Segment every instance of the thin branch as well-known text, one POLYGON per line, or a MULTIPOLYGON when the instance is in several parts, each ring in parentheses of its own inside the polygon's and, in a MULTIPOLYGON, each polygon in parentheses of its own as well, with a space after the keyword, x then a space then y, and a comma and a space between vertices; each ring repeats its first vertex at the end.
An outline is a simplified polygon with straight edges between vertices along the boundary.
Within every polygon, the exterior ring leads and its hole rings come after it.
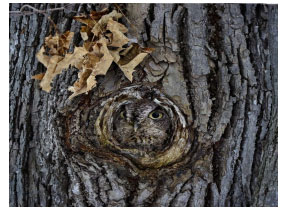
POLYGON ((52 19, 46 15, 48 19, 51 23, 55 30, 58 35, 59 33, 59 31, 56 25, 52 19))
POLYGON ((134 30, 138 39, 139 35, 137 28, 136 29, 135 25, 132 24, 130 20, 126 17, 120 8, 115 2, 114 4, 121 14, 125 17, 127 21, 134 30))
POLYGON ((27 5, 23 5, 19 11, 9 11, 9 14, 12 15, 30 15, 38 13, 42 14, 46 14, 53 11, 57 11, 66 9, 66 8, 69 4, 66 5, 66 6, 58 8, 54 8, 43 10, 39 10, 31 6, 26 4, 27 5), (25 8, 28 8, 34 10, 32 11, 24 11, 25 8))

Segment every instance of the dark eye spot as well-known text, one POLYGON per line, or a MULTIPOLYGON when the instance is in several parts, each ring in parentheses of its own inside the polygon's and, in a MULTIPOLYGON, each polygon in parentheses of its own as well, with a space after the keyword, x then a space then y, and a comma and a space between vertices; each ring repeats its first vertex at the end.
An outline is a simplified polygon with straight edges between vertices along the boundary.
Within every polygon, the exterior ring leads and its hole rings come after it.
POLYGON ((163 117, 163 113, 158 111, 154 111, 150 113, 149 116, 151 119, 161 119, 163 117))
POLYGON ((159 113, 158 112, 154 112, 153 114, 152 112, 152 117, 154 118, 158 118, 159 117, 159 113))
POLYGON ((126 119, 126 111, 122 111, 120 114, 120 117, 124 119, 125 117, 126 119))

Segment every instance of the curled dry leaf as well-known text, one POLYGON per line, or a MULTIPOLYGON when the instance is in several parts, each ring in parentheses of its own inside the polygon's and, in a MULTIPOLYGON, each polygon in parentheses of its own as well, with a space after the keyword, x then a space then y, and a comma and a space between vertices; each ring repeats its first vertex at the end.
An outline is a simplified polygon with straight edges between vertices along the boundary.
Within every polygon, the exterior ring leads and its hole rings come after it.
POLYGON ((40 83, 41 88, 47 92, 50 92, 51 88, 50 84, 55 76, 60 73, 57 72, 56 74, 56 70, 57 64, 58 62, 63 59, 63 57, 56 55, 53 56, 52 55, 47 66, 47 70, 43 78, 40 83))
POLYGON ((93 27, 97 20, 99 20, 102 16, 107 14, 108 13, 108 9, 106 8, 102 9, 104 10, 98 11, 91 11, 89 15, 86 15, 74 16, 73 19, 78 21, 89 26, 92 26, 93 27))
POLYGON ((78 69, 82 69, 81 68, 83 64, 84 57, 88 52, 85 48, 81 47, 75 47, 74 51, 75 52, 66 54, 64 59, 59 63, 57 69, 60 70, 65 69, 69 67, 69 65, 74 66, 78 69))
POLYGON ((116 47, 121 47, 128 43, 129 41, 129 39, 122 33, 126 33, 128 30, 125 26, 117 22, 110 19, 107 24, 107 30, 111 31, 111 44, 110 42, 109 46, 116 47))
POLYGON ((50 58, 51 57, 44 54, 45 53, 45 49, 44 46, 42 46, 38 53, 37 52, 36 56, 39 61, 40 62, 46 67, 48 66, 50 58))
POLYGON ((80 32, 81 36, 84 41, 88 40, 89 36, 90 32, 89 34, 89 30, 87 26, 82 26, 80 32))
POLYGON ((101 38, 95 45, 93 48, 94 50, 98 49, 98 53, 97 51, 93 51, 93 53, 89 53, 87 59, 86 57, 85 65, 84 63, 82 69, 83 70, 78 73, 79 78, 69 90, 73 92, 73 94, 68 98, 70 99, 82 93, 88 92, 89 91, 95 87, 97 82, 96 81, 95 77, 98 75, 105 75, 113 61, 113 58, 109 51, 107 47, 107 42, 105 38, 101 38), (100 59, 97 55, 103 55, 100 59))
POLYGON ((126 77, 132 82, 133 78, 133 75, 132 75, 135 70, 133 69, 139 64, 140 64, 147 55, 148 53, 153 51, 153 49, 149 48, 141 48, 138 44, 134 43, 130 46, 130 47, 126 49, 121 53, 122 57, 121 58, 117 63, 120 68, 123 72, 126 77))
POLYGON ((91 19, 95 20, 99 20, 102 16, 107 14, 109 12, 108 8, 105 8, 100 11, 91 11, 90 14, 91 19))
POLYGON ((43 65, 47 64, 47 70, 41 81, 40 85, 42 89, 48 92, 50 92, 51 88, 50 84, 55 76, 61 73, 63 69, 67 69, 70 65, 74 66, 78 69, 82 67, 82 62, 84 58, 84 55, 88 53, 83 47, 75 47, 74 53, 70 54, 66 54, 65 57, 63 57, 56 55, 50 57, 47 62, 44 60, 47 60, 46 54, 45 56, 41 50, 38 55, 37 53, 37 59, 38 57, 39 61, 44 61, 43 65))
POLYGON ((90 37, 91 33, 91 31, 95 25, 96 25, 98 20, 104 15, 108 13, 108 9, 106 8, 101 11, 97 12, 92 10, 89 16, 85 15, 81 16, 74 16, 73 19, 74 19, 86 25, 87 26, 82 26, 80 32, 82 39, 85 41, 89 39, 92 39, 92 37, 90 37))
POLYGON ((32 76, 32 79, 38 80, 42 80, 43 76, 44 78, 45 73, 42 73, 32 76))
POLYGON ((120 55, 121 57, 120 52, 125 49, 121 47, 119 48, 118 48, 114 50, 109 50, 109 51, 113 58, 115 63, 119 63, 118 62, 120 59, 120 55))
POLYGON ((58 55, 63 56, 68 49, 70 45, 71 39, 73 38, 74 32, 72 32, 68 31, 61 35, 57 34, 55 36, 51 36, 51 35, 45 38, 45 46, 49 48, 49 51, 45 53, 47 53, 51 55, 58 55))
POLYGON ((116 20, 122 17, 122 14, 117 12, 118 11, 114 10, 112 12, 108 14, 101 17, 101 18, 93 28, 92 31, 95 36, 99 36, 99 34, 105 31, 105 28, 109 20, 111 20, 116 19, 116 20))
POLYGON ((64 55, 69 46, 74 33, 68 31, 61 35, 56 34, 55 36, 49 36, 45 38, 45 46, 42 46, 40 50, 37 54, 36 56, 37 58, 47 69, 46 73, 44 74, 40 83, 40 85, 42 89, 48 92, 52 89, 51 88, 50 84, 56 75, 61 73, 62 69, 60 69, 60 66, 62 66, 61 62, 64 58, 64 55))
POLYGON ((90 90, 94 87, 96 86, 96 84, 95 77, 98 75, 105 75, 107 72, 113 61, 113 58, 109 52, 108 48, 107 47, 106 39, 104 38, 102 38, 97 42, 103 45, 100 48, 100 53, 103 54, 103 57, 98 61, 93 69, 90 77, 88 78, 87 83, 87 89, 90 90))
POLYGON ((118 22, 111 19, 110 19, 107 24, 107 29, 111 31, 119 31, 123 33, 127 33, 128 31, 128 29, 122 24, 118 22))
POLYGON ((68 98, 70 99, 82 93, 86 93, 96 87, 96 75, 105 75, 113 62, 117 63, 120 68, 128 79, 132 82, 134 69, 145 57, 148 53, 152 53, 153 49, 147 48, 141 48, 138 44, 134 43, 129 45, 129 39, 124 35, 128 30, 125 26, 117 21, 123 15, 115 10, 110 13, 105 9, 99 12, 93 11, 88 15, 80 16, 75 16, 74 19, 84 24, 81 28, 80 33, 84 42, 82 47, 75 47, 74 52, 72 53, 66 53, 69 48, 70 43, 74 33, 68 31, 61 35, 49 36, 45 38, 45 43, 44 45, 37 54, 37 58, 47 69, 46 73, 38 74, 31 78, 41 80, 40 85, 42 89, 48 92, 52 89, 50 85, 54 77, 70 66, 73 66, 79 69, 78 76, 78 80, 68 89, 74 93, 68 98), (127 43, 130 47, 124 48, 124 47, 127 43))
POLYGON ((85 15, 81 15, 83 16, 74 16, 73 19, 87 25, 88 26, 92 27, 94 24, 94 20, 85 15))

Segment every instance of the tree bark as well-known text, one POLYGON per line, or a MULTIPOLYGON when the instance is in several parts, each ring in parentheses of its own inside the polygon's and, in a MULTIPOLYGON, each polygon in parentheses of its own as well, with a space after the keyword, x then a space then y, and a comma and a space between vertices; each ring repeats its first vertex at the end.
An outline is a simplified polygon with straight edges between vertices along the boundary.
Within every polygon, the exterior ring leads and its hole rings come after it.
MULTIPOLYGON (((10 77, 10 111, 9 153, 10 161, 9 184, 10 206, 278 206, 278 27, 278 5, 248 4, 121 4, 120 7, 131 24, 123 17, 122 22, 130 28, 127 36, 142 45, 155 48, 154 52, 144 60, 134 73, 134 81, 130 83, 114 64, 106 76, 97 76, 98 86, 86 95, 82 94, 70 101, 68 88, 77 80, 77 71, 74 67, 64 71, 54 79, 51 92, 47 93, 40 89, 38 81, 31 80, 31 76, 44 72, 45 68, 37 60, 35 56, 49 33, 50 23, 44 15, 38 14, 19 16, 10 14, 10 77), (155 85, 178 105, 186 117, 192 133, 190 149, 181 166, 151 169, 136 167, 119 154, 97 151, 93 128, 96 116, 101 110, 100 103, 112 93, 117 92, 123 87, 141 83, 155 85), (82 145, 87 136, 92 142, 92 147, 82 145)), ((71 4, 65 10, 48 12, 61 33, 68 30, 75 32, 71 49, 83 43, 80 34, 80 23, 73 20, 72 16, 107 7, 111 10, 117 8, 112 4, 71 4)), ((43 10, 65 6, 62 4, 32 4, 33 7, 43 10)), ((10 4, 10 11, 19 11, 23 4, 10 4)))

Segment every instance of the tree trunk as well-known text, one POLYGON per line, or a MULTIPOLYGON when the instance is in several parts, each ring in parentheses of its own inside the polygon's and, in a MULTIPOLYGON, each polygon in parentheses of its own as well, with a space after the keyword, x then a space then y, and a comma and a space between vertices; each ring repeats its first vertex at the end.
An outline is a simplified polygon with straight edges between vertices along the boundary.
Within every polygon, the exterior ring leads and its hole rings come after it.
MULTIPOLYGON (((37 14, 20 16, 10 15, 10 138, 9 142, 10 152, 10 206, 278 206, 278 27, 278 5, 227 4, 120 4, 121 9, 129 21, 124 17, 121 21, 130 28, 127 36, 143 46, 154 47, 155 51, 138 66, 132 83, 126 79, 122 72, 114 64, 106 76, 97 76, 98 86, 90 92, 68 100, 71 93, 67 89, 77 80, 77 70, 73 67, 54 78, 51 92, 47 93, 41 90, 38 81, 32 80, 31 76, 44 72, 45 68, 35 57, 49 32, 50 21, 43 14, 37 14), (176 104, 185 118, 188 126, 190 149, 178 162, 161 167, 141 167, 124 155, 103 147, 99 143, 94 126, 99 113, 102 109, 102 102, 108 100, 113 93, 119 93, 122 88, 133 85, 147 85, 157 88, 176 104)), ((65 10, 50 12, 51 17, 61 32, 68 30, 75 32, 71 49, 82 44, 80 33, 80 23, 72 19, 74 15, 108 7, 112 10, 116 8, 114 4, 71 4, 65 10)), ((63 6, 63 4, 31 4, 36 8, 43 10, 63 6)), ((19 11, 23 4, 10 4, 10 11, 19 11)))

